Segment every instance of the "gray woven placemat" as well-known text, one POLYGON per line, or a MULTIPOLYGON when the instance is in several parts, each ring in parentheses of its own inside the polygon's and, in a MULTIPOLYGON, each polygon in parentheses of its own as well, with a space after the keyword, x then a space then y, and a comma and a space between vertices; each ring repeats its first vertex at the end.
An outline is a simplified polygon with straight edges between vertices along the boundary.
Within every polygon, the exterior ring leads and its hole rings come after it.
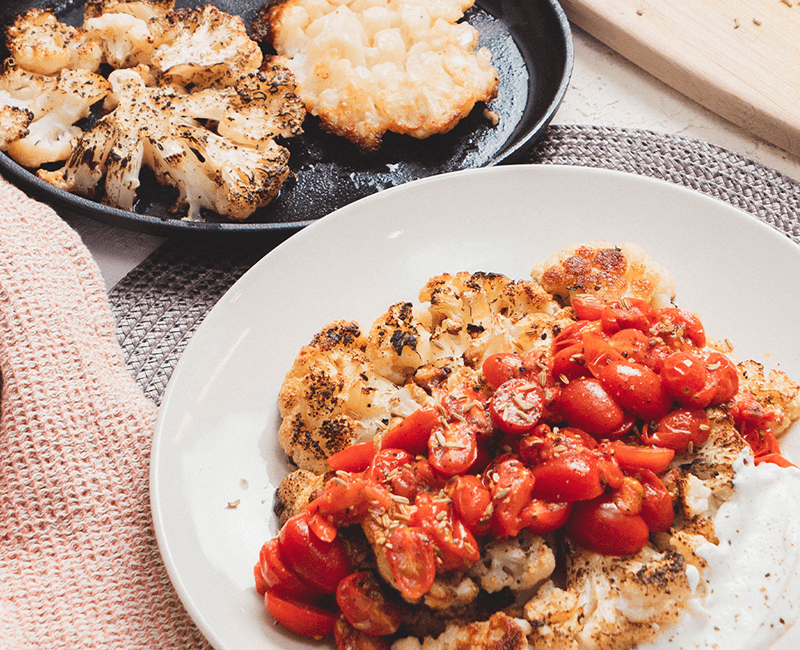
MULTIPOLYGON (((166 243, 116 285, 108 295, 117 324, 117 332, 128 366, 146 395, 158 403, 181 354, 206 314, 238 278, 276 244, 278 240, 244 244, 240 242, 221 249, 217 242, 171 241, 166 243)), ((551 126, 521 162, 598 167, 657 178, 699 191, 744 210, 800 242, 800 183, 779 172, 726 149, 703 141, 639 130, 577 126, 551 126)))

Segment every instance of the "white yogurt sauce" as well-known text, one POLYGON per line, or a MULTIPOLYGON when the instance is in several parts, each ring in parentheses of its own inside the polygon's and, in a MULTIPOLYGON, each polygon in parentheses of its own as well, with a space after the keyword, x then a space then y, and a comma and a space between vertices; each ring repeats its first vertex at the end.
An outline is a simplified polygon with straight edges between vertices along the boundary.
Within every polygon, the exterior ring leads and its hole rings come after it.
POLYGON ((721 544, 704 544, 696 552, 709 563, 703 575, 708 582, 709 593, 704 599, 694 598, 690 608, 676 627, 666 631, 654 643, 639 645, 639 650, 765 650, 771 646, 794 649, 800 647, 800 629, 795 628, 785 637, 778 639, 798 618, 800 611, 800 469, 779 467, 770 464, 755 466, 748 451, 735 462, 735 496, 721 507, 715 519, 716 532, 721 544))

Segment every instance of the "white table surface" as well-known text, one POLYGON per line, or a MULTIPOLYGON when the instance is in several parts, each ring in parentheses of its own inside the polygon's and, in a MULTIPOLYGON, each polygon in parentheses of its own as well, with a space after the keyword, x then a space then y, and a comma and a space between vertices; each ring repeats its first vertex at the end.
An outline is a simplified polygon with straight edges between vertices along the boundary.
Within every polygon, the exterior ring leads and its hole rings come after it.
MULTIPOLYGON (((588 125, 642 129, 700 139, 729 149, 777 170, 800 181, 800 159, 758 138, 711 112, 662 83, 580 29, 573 26, 575 65, 571 81, 563 102, 551 123, 565 125, 588 125)), ((97 261, 108 287, 112 287, 151 253, 164 239, 117 228, 86 218, 70 215, 65 218, 79 233, 97 261)))

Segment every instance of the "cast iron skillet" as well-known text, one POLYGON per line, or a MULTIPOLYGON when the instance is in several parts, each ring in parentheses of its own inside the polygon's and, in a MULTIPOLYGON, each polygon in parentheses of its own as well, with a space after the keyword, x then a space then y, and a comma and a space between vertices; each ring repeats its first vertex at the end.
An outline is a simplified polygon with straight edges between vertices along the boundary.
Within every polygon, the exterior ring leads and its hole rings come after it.
MULTIPOLYGON (((480 44, 490 47, 500 78, 499 96, 489 106, 501 119, 495 128, 490 125, 479 104, 452 132, 422 140, 387 134, 380 152, 370 156, 361 155, 347 140, 321 132, 317 119, 309 116, 304 124, 304 135, 284 143, 291 150, 290 164, 293 174, 284 184, 278 199, 256 212, 244 223, 235 223, 206 211, 203 223, 183 221, 167 211, 175 196, 175 190, 162 188, 144 172, 134 213, 114 208, 56 189, 0 152, 0 172, 35 197, 110 224, 134 230, 169 236, 185 233, 251 233, 298 230, 325 215, 360 198, 395 185, 445 172, 512 162, 532 144, 544 128, 549 124, 565 93, 573 67, 572 39, 568 21, 557 0, 479 0, 465 18, 481 32, 480 44)), ((0 5, 0 28, 4 29, 20 13, 33 7, 51 7, 62 21, 75 25, 83 23, 83 0, 8 0, 0 5)), ((248 27, 263 0, 217 0, 213 3, 223 11, 240 15, 248 27)), ((205 4, 194 0, 177 0, 176 7, 205 4)), ((8 55, 4 43, 0 47, 0 58, 8 55)))

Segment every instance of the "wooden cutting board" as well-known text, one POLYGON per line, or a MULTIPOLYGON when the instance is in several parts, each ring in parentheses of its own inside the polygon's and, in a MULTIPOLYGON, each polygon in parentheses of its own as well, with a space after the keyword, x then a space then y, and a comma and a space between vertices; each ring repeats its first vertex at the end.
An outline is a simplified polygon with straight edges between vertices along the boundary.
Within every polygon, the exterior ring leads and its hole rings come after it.
POLYGON ((756 135, 796 155, 800 155, 800 0, 561 0, 564 10, 572 22, 640 67, 693 100, 756 135))

